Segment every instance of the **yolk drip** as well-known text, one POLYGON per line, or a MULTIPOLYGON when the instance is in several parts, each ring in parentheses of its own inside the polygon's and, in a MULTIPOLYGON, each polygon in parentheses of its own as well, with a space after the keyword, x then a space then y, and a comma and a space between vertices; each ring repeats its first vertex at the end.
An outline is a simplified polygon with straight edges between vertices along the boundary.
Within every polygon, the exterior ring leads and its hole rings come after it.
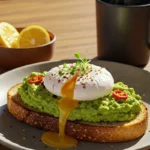
POLYGON ((67 120, 67 119, 69 115, 74 109, 78 107, 78 101, 73 99, 75 86, 77 77, 78 77, 78 73, 77 72, 74 76, 65 83, 63 85, 61 89, 62 97, 64 97, 60 100, 59 100, 58 104, 60 112, 59 121, 59 133, 51 132, 47 132, 43 134, 42 139, 43 143, 44 143, 52 147, 59 148, 69 148, 77 145, 77 140, 69 136, 65 135, 65 128, 67 120))

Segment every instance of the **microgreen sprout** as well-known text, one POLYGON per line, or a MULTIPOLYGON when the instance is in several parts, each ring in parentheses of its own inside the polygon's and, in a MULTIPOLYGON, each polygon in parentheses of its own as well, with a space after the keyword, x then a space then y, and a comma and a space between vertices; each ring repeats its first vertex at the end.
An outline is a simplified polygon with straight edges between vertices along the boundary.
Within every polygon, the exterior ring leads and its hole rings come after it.
POLYGON ((89 59, 89 61, 85 58, 82 59, 79 52, 75 53, 74 56, 78 59, 80 59, 82 63, 89 63, 90 61, 89 59))
POLYGON ((75 65, 72 66, 74 67, 70 67, 65 63, 64 62, 63 67, 59 74, 61 76, 62 76, 67 73, 71 73, 69 74, 74 75, 75 72, 78 71, 82 74, 86 74, 89 70, 91 65, 89 64, 90 60, 88 60, 85 58, 82 59, 79 52, 75 53, 74 56, 78 59, 80 59, 76 61, 75 65))
POLYGON ((64 68, 68 68, 67 64, 65 62, 63 65, 64 68))

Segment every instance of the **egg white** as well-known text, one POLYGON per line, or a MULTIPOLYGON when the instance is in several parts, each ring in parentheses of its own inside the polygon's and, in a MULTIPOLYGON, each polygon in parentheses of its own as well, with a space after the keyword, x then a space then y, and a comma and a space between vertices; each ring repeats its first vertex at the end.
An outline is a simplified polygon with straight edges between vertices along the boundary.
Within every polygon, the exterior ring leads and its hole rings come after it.
MULTIPOLYGON (((110 72, 105 69, 95 65, 91 65, 91 72, 90 70, 87 74, 81 75, 79 75, 76 81, 76 85, 74 91, 74 99, 81 101, 87 101, 94 100, 98 98, 103 97, 109 94, 112 90, 114 84, 114 80, 110 72)), ((63 65, 60 65, 60 66, 52 68, 46 75, 44 79, 44 85, 48 91, 58 96, 62 96, 61 93, 61 88, 64 83, 73 76, 69 73, 62 76, 59 75, 59 74, 63 67, 63 65)), ((74 65, 75 64, 68 64, 66 65, 70 67, 74 65)))

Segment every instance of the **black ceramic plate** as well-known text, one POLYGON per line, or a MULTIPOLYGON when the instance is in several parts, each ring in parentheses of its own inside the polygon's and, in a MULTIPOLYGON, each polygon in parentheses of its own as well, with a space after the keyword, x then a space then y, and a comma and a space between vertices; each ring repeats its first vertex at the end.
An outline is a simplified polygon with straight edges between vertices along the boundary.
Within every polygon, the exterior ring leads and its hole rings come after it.
MULTIPOLYGON (((40 140, 41 136, 44 131, 32 127, 20 122, 13 117, 8 111, 6 105, 7 100, 6 95, 9 88, 14 85, 22 81, 24 77, 30 74, 30 72, 36 71, 40 72, 41 71, 49 71, 52 67, 56 66, 65 62, 71 62, 74 60, 67 60, 63 61, 51 62, 41 63, 25 66, 8 72, 0 76, 0 143, 12 149, 17 150, 54 150, 54 148, 46 147, 40 140)), ((92 63, 106 68, 110 71, 114 78, 116 82, 121 81, 130 86, 135 88, 136 92, 143 96, 144 93, 143 99, 150 113, 150 73, 138 68, 122 64, 104 61, 93 61, 92 63)), ((141 149, 150 146, 150 118, 149 121, 149 125, 145 135, 138 139, 129 142, 117 143, 101 143, 83 142, 79 142, 78 146, 77 146, 76 150, 92 150, 90 149, 97 150, 124 150, 122 149, 130 150, 141 149)), ((75 150, 74 149, 69 150, 75 150)))

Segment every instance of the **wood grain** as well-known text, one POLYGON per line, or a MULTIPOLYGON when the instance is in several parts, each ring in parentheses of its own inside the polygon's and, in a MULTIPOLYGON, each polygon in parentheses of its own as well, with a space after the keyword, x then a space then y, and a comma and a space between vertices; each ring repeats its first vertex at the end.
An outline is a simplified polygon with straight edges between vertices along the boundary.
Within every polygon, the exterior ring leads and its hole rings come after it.
MULTIPOLYGON (((37 24, 42 26, 56 34, 57 39, 56 42, 56 48, 52 60, 69 59, 74 58, 74 53, 78 51, 84 56, 88 58, 94 58, 97 54, 96 49, 96 28, 95 5, 95 0, 39 0, 0 0, 0 22, 8 22, 12 24, 16 27, 24 27, 33 24, 37 24)), ((0 68, 0 74, 8 70, 6 69, 0 68)), ((145 68, 145 69, 150 71, 150 62, 145 68)), ((0 145, 0 150, 9 150, 7 149, 0 145)))
POLYGON ((56 50, 54 54, 53 61, 61 58, 73 58, 74 51, 79 51, 87 57, 94 57, 96 54, 96 30, 95 25, 96 27, 95 18, 95 3, 91 0, 82 1, 80 0, 55 0, 57 1, 51 0, 24 0, 6 0, 4 1, 0 1, 0 17, 1 15, 0 21, 6 21, 12 24, 17 27, 25 26, 33 24, 38 24, 55 33, 57 37, 57 42, 56 50))

